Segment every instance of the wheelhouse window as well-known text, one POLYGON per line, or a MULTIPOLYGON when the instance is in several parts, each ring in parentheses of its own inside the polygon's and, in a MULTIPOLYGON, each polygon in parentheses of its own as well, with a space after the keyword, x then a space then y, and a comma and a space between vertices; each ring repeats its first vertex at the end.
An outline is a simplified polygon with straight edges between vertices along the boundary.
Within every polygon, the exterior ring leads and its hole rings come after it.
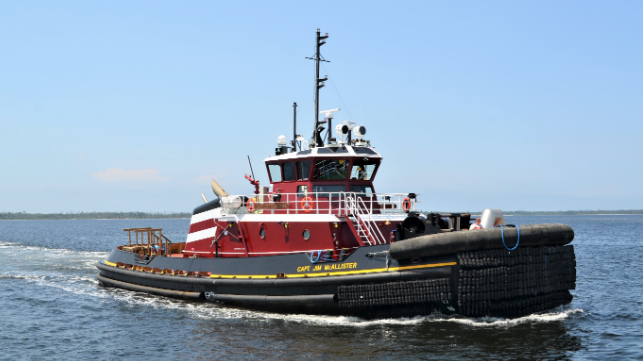
POLYGON ((283 169, 284 181, 292 181, 296 180, 295 166, 295 162, 285 162, 287 163, 283 163, 283 169))
POLYGON ((269 164, 268 167, 270 175, 271 180, 273 183, 276 182, 281 182, 282 180, 281 172, 281 168, 280 164, 269 164))
POLYGON ((300 180, 307 180, 309 179, 311 164, 312 163, 309 159, 308 161, 304 161, 296 162, 297 166, 298 178, 300 180))
POLYGON ((308 186, 306 185, 299 185, 297 188, 297 196, 300 197, 306 197, 308 194, 308 186))
POLYGON ((315 168, 313 176, 313 179, 326 180, 341 180, 346 179, 347 174, 349 165, 349 161, 345 159, 318 159, 315 164, 315 168))
POLYGON ((328 198, 331 194, 334 198, 338 197, 338 193, 347 191, 344 185, 313 185, 313 192, 315 192, 317 197, 328 198))
POLYGON ((351 188, 351 192, 355 192, 358 197, 361 197, 372 198, 373 194, 374 194, 371 186, 363 185, 351 185, 350 190, 351 188))
POLYGON ((366 181, 372 180, 372 177, 375 172, 379 163, 378 161, 374 161, 362 159, 356 159, 353 163, 350 179, 353 180, 368 180, 366 181))

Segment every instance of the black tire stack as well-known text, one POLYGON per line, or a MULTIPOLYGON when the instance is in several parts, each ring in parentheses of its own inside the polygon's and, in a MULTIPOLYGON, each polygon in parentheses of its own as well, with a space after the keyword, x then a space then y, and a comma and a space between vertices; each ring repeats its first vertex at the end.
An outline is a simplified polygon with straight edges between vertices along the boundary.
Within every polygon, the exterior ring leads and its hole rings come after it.
POLYGON ((569 303, 573 299, 568 289, 575 289, 576 275, 576 264, 573 245, 561 246, 522 247, 512 251, 505 249, 497 249, 463 252, 457 254, 459 264, 457 293, 459 313, 468 316, 518 317, 545 310, 569 303))
POLYGON ((343 285, 338 287, 338 299, 340 307, 358 310, 366 311, 369 317, 407 317, 428 314, 435 310, 435 303, 446 304, 453 298, 449 278, 434 279, 413 281, 352 285, 343 285), (405 306, 403 307, 390 307, 392 306, 405 306))

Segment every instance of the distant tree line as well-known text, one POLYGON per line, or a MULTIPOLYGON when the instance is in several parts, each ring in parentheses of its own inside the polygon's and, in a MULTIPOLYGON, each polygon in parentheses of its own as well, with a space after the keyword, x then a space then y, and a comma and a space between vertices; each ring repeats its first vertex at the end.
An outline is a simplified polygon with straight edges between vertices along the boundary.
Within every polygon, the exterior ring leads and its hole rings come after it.
MULTIPOLYGON (((0 220, 66 220, 75 219, 79 220, 86 219, 169 219, 190 218, 192 213, 178 212, 84 212, 74 213, 70 212, 64 213, 37 213, 15 212, 0 212, 0 220)), ((509 215, 586 215, 609 214, 643 214, 643 209, 633 210, 579 210, 557 211, 505 211, 504 214, 509 215)), ((483 212, 468 212, 474 214, 480 214, 483 212)))
MULTIPOLYGON (((627 210, 579 210, 557 211, 525 211, 521 210, 515 211, 502 211, 506 215, 515 215, 519 216, 524 215, 600 215, 605 214, 605 215, 628 214, 643 214, 643 209, 634 210, 631 209, 627 210)), ((480 215, 483 211, 473 211, 471 212, 457 212, 460 213, 469 213, 473 215, 480 215)), ((453 213, 451 212, 430 211, 432 212, 422 212, 425 213, 453 213)))
POLYGON ((15 212, 0 212, 0 220, 66 220, 75 219, 79 220, 94 219, 163 219, 186 218, 191 218, 191 213, 178 212, 174 213, 170 212, 100 212, 58 213, 37 213, 15 212))
POLYGON ((523 211, 521 210, 508 212, 504 212, 505 214, 518 215, 586 215, 609 214, 643 214, 643 209, 634 210, 631 209, 627 210, 579 210, 557 211, 523 211))

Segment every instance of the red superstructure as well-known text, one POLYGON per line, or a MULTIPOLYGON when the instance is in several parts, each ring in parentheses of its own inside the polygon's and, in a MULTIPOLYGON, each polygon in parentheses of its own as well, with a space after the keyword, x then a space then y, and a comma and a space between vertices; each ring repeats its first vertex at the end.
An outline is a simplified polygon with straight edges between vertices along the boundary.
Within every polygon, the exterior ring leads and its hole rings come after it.
POLYGON ((248 257, 280 254, 324 252, 325 256, 336 258, 360 246, 390 243, 392 233, 406 217, 405 208, 410 205, 410 211, 415 207, 415 199, 409 199, 407 194, 376 194, 373 183, 382 158, 366 141, 358 140, 359 145, 335 144, 277 155, 264 160, 270 179, 270 188, 258 187, 257 194, 237 195, 218 194, 221 198, 211 203, 214 208, 200 212, 198 207, 192 218, 184 255, 188 257, 248 257))

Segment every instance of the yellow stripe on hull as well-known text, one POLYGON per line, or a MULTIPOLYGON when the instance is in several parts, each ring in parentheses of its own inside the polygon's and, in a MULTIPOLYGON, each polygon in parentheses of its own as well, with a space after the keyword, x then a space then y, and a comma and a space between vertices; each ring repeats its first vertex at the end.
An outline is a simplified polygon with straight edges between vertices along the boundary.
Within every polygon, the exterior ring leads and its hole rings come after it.
MULTIPOLYGON (((419 265, 399 267, 389 267, 388 270, 385 268, 380 268, 364 270, 333 272, 322 272, 302 274, 284 274, 283 276, 271 275, 215 275, 213 274, 209 276, 212 278, 230 279, 241 278, 273 279, 276 278, 295 278, 318 277, 350 275, 373 273, 389 272, 419 269, 440 267, 457 265, 457 262, 450 262, 446 263, 442 263, 419 265)), ((105 260, 104 263, 113 267, 117 267, 117 264, 105 260)))
POLYGON ((431 268, 457 265, 456 262, 441 263, 433 264, 398 267, 389 267, 388 271, 386 268, 382 268, 363 270, 336 272, 324 272, 301 274, 285 274, 281 277, 274 275, 210 275, 211 278, 233 279, 234 278, 258 278, 262 279, 271 278, 294 278, 317 277, 349 275, 372 273, 400 271, 416 269, 431 268))

